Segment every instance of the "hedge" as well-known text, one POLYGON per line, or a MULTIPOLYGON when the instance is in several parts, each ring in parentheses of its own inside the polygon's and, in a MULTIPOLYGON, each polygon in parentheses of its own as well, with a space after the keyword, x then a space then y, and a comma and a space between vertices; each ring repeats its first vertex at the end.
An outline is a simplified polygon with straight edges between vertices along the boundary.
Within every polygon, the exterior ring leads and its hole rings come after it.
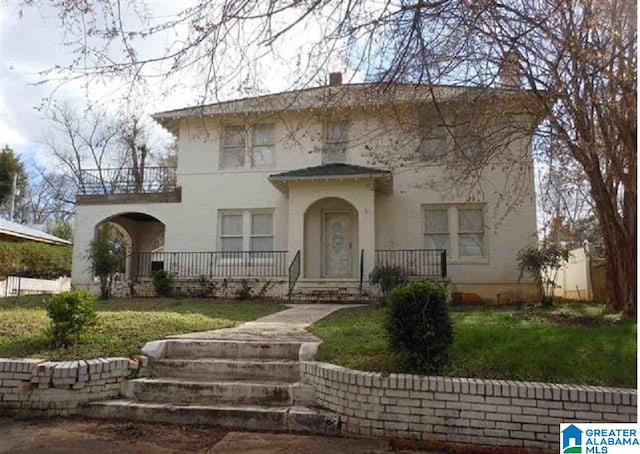
POLYGON ((57 278, 61 276, 69 276, 71 272, 72 254, 72 246, 53 245, 30 242, 14 242, 0 241, 0 279, 8 275, 18 275, 26 277, 39 278, 57 278))

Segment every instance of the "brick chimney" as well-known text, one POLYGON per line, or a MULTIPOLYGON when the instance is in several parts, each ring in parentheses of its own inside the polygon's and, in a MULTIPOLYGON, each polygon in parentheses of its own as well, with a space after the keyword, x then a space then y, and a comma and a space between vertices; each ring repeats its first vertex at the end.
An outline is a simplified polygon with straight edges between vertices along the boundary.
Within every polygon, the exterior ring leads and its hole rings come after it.
POLYGON ((340 72, 333 72, 329 74, 329 85, 332 86, 337 86, 342 84, 342 73, 340 72))
POLYGON ((503 58, 501 66, 498 71, 498 82, 500 87, 505 88, 521 88, 521 77, 519 65, 519 55, 514 51, 509 51, 503 58))

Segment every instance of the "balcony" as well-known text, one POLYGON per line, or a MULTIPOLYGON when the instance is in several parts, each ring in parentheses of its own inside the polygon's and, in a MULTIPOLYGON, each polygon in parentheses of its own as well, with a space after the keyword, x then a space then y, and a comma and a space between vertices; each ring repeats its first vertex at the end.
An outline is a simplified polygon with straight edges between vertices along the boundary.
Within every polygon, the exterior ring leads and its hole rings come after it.
POLYGON ((181 191, 177 184, 177 175, 175 166, 146 167, 141 173, 130 167, 83 170, 80 174, 76 199, 79 204, 141 203, 176 202, 181 202, 181 191))

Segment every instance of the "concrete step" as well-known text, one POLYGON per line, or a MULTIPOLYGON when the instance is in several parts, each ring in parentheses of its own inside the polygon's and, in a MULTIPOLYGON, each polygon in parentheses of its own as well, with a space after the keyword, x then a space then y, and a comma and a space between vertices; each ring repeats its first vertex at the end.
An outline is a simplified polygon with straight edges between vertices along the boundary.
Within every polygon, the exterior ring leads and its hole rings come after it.
POLYGON ((257 405, 308 405, 314 402, 314 390, 312 386, 300 383, 281 382, 233 381, 198 381, 176 378, 139 378, 141 379, 128 380, 123 384, 122 395, 129 399, 151 402, 170 402, 180 404, 216 405, 220 404, 257 405))
POLYGON ((298 288, 296 287, 291 296, 291 301, 300 302, 322 302, 345 303, 372 302, 376 301, 376 297, 366 293, 362 293, 357 289, 325 288, 316 288, 312 287, 298 288))
POLYGON ((248 380, 252 379, 262 381, 296 382, 300 380, 300 370, 298 361, 269 359, 226 359, 212 358, 190 359, 175 358, 177 359, 163 359, 152 362, 152 377, 168 377, 207 381, 216 380, 248 380))
POLYGON ((166 345, 165 358, 211 358, 276 359, 298 360, 302 342, 253 342, 247 341, 213 340, 172 339, 166 341, 166 345))
POLYGON ((337 415, 321 410, 303 406, 285 406, 279 407, 247 406, 199 405, 177 405, 158 403, 138 402, 127 400, 113 400, 109 401, 92 402, 79 410, 81 414, 88 417, 104 419, 114 419, 181 424, 194 424, 211 425, 229 428, 240 428, 246 430, 307 433, 334 436, 340 436, 340 419, 337 415))

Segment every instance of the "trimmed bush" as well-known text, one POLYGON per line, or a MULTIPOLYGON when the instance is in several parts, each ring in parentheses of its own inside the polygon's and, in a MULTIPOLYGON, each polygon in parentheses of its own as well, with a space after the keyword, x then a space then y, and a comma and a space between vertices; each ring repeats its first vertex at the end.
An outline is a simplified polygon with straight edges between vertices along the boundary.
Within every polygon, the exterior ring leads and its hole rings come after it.
POLYGON ((30 242, 16 242, 0 241, 0 279, 8 275, 19 275, 25 277, 49 279, 54 279, 63 276, 69 276, 71 272, 72 250, 71 246, 53 245, 30 242))
POLYGON ((453 340, 453 329, 451 320, 449 316, 447 302, 448 292, 446 287, 439 283, 421 280, 416 280, 408 284, 395 288, 391 293, 388 300, 388 308, 387 329, 390 340, 391 350, 404 370, 410 373, 427 374, 438 374, 449 362, 449 353, 453 340))
POLYGON ((369 276, 369 279, 372 284, 379 284, 382 292, 385 297, 389 295, 393 289, 408 282, 406 277, 402 268, 398 266, 384 265, 374 267, 369 276))
POLYGON ((155 291, 158 296, 167 297, 171 296, 174 292, 173 286, 174 284, 173 276, 168 272, 164 270, 158 270, 153 273, 153 285, 155 291))
POLYGON ((72 291, 58 294, 52 297, 45 302, 45 308, 52 323, 50 330, 55 346, 60 347, 66 347, 76 342, 80 334, 88 327, 94 325, 97 319, 95 307, 96 297, 87 291, 72 291))

